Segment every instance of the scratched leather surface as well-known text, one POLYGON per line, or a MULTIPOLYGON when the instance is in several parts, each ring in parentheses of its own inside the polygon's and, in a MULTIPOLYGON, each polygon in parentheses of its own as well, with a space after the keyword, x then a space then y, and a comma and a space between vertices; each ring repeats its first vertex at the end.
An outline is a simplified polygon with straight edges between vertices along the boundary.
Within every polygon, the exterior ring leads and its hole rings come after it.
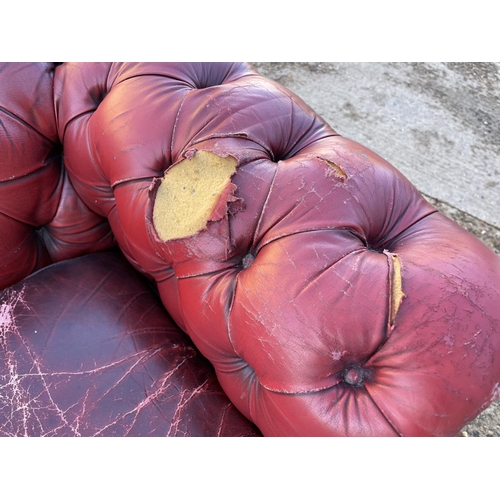
POLYGON ((76 64, 58 66, 55 75, 55 105, 58 131, 72 183, 86 204, 108 220, 122 250, 135 267, 156 281, 165 307, 214 366, 223 388, 235 405, 267 435, 402 436, 453 436, 499 395, 500 363, 500 260, 491 250, 448 219, 435 211, 394 167, 363 146, 336 134, 316 113, 285 88, 260 76, 246 64, 157 64, 76 64), (161 242, 151 221, 159 181, 171 167, 199 150, 237 159, 238 169, 231 181, 236 188, 221 219, 208 222, 206 229, 187 237, 161 242))
POLYGON ((260 436, 255 426, 242 416, 222 391, 210 363, 202 357, 189 339, 172 321, 164 309, 158 297, 140 275, 118 253, 104 252, 77 258, 47 267, 0 293, 0 436, 260 436))
POLYGON ((57 132, 53 101, 53 77, 55 65, 51 63, 1 63, 0 71, 0 290, 15 283, 34 271, 51 263, 95 251, 111 248, 115 243, 107 221, 90 210, 75 192, 68 178, 62 162, 61 147, 57 132))

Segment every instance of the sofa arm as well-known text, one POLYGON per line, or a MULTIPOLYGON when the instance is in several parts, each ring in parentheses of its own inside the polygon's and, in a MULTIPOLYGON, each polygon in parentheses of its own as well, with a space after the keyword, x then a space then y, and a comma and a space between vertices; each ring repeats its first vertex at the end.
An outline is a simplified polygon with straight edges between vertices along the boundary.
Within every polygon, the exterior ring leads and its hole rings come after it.
POLYGON ((58 128, 71 178, 80 197, 108 218, 120 246, 131 263, 156 280, 164 305, 214 366, 222 386, 235 405, 267 435, 400 436, 453 436, 500 394, 500 260, 490 249, 431 207, 404 176, 382 158, 360 144, 340 136, 306 104, 286 88, 265 78, 245 64, 107 64, 66 64, 56 69, 55 88, 58 128))

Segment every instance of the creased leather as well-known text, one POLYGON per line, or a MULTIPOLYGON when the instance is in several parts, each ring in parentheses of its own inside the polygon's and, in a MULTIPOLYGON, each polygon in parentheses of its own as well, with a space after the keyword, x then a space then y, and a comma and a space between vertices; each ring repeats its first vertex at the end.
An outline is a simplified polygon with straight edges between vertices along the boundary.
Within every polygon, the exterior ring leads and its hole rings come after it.
MULTIPOLYGON (((0 289, 53 262, 118 245, 130 263, 157 285, 163 305, 215 369, 220 385, 235 406, 267 436, 453 436, 500 395, 500 260, 488 247, 430 206, 406 178, 384 159, 360 144, 339 135, 305 103, 286 88, 259 75, 250 65, 235 63, 66 63, 62 64, 0 65, 0 289), (236 159, 237 167, 224 196, 202 230, 191 236, 163 241, 156 231, 153 218, 155 200, 163 178, 182 161, 196 157, 199 151, 236 159)), ((16 288, 16 295, 3 295, 2 314, 8 319, 8 306, 22 307, 22 288, 16 288)), ((52 289, 35 301, 38 314, 55 307, 52 289)), ((181 434, 215 432, 213 427, 190 431, 191 410, 183 415, 181 434)), ((64 347, 77 360, 71 346, 50 344, 40 355, 49 358, 64 347)), ((146 427, 118 424, 113 433, 147 432, 146 427)), ((4 337, 20 344, 5 353, 23 354, 25 336, 4 337)), ((80 293, 70 307, 86 307, 90 297, 80 293)), ((94 415, 88 415, 89 434, 107 426, 93 424, 94 415)), ((81 429, 73 418, 69 427, 59 423, 66 433, 81 429)), ((162 380, 160 373, 151 378, 151 387, 162 380)), ((123 398, 124 412, 135 401, 123 398)), ((85 289, 84 276, 73 280, 85 289)), ((71 410, 73 403, 54 408, 71 410)))
POLYGON ((258 429, 240 414, 224 393, 209 362, 203 358, 187 336, 171 320, 157 295, 118 252, 105 252, 80 257, 46 267, 0 293, 0 436, 260 436, 258 429))
POLYGON ((69 175, 80 197, 99 214, 108 217, 118 243, 131 263, 156 281, 165 306, 215 368, 221 384, 235 405, 267 435, 390 436, 452 436, 498 396, 500 373, 500 262, 491 250, 432 208, 404 176, 377 154, 337 133, 291 91, 259 75, 249 64, 204 63, 86 64, 74 63, 57 67, 55 78, 55 109, 69 175), (159 181, 173 166, 202 150, 238 160, 234 197, 242 201, 236 208, 229 201, 226 212, 193 236, 161 242, 151 219, 159 181))
POLYGON ((53 95, 53 80, 55 65, 51 63, 2 63, 0 70, 0 289, 14 284, 34 271, 52 263, 91 252, 108 249, 116 245, 107 221, 88 208, 74 190, 63 165, 62 150, 56 125, 53 95))

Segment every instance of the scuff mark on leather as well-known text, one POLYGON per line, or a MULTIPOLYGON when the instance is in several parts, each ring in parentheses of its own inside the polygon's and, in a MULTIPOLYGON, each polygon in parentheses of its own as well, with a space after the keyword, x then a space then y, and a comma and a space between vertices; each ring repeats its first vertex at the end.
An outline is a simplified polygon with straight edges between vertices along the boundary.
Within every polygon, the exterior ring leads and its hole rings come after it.
POLYGON ((3 298, 3 302, 0 306, 0 345, 4 347, 8 333, 14 333, 18 332, 15 316, 15 310, 19 303, 25 305, 24 296, 25 290, 24 286, 18 293, 14 290, 8 291, 5 295, 7 296, 3 298))
POLYGON ((343 168, 334 162, 320 157, 319 159, 326 163, 326 164, 331 168, 327 170, 327 175, 331 175, 335 176, 336 179, 341 182, 345 182, 348 178, 348 176, 343 168))

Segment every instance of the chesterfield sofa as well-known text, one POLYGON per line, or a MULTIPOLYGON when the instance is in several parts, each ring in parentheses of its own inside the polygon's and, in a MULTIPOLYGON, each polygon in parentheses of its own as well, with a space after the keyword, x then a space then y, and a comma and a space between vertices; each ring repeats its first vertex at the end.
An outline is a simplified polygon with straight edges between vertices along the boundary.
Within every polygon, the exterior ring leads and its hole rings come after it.
POLYGON ((0 436, 453 436, 500 396, 500 259, 480 241, 433 208, 398 170, 369 149, 340 135, 290 90, 258 74, 250 65, 231 63, 12 63, 0 65, 0 436))

